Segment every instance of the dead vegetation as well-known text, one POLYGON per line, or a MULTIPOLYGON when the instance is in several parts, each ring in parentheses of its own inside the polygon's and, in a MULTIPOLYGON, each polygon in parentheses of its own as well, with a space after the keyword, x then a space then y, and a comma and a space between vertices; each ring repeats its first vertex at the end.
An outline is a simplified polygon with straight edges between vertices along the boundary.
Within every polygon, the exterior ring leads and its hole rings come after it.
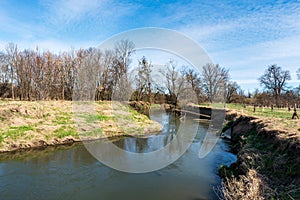
POLYGON ((232 115, 228 117, 232 120, 227 128, 231 128, 232 138, 232 151, 237 154, 237 162, 232 164, 230 167, 222 166, 219 172, 223 179, 223 186, 222 190, 225 199, 300 199, 300 172, 299 168, 300 164, 300 144, 299 133, 297 129, 291 128, 288 130, 275 123, 278 119, 273 120, 264 118, 248 116, 232 115))
POLYGON ((98 102, 94 103, 96 113, 88 113, 81 118, 81 123, 74 115, 72 108, 72 102, 68 101, 40 101, 36 102, 22 101, 0 101, 0 152, 9 151, 20 149, 62 144, 75 142, 83 140, 92 140, 107 137, 125 135, 139 135, 148 134, 159 131, 161 128, 160 124, 150 120, 145 116, 138 113, 127 105, 123 105, 116 103, 112 106, 111 102, 98 102))
POLYGON ((257 200, 270 199, 275 196, 275 194, 273 190, 267 186, 266 182, 264 181, 262 176, 255 170, 254 169, 250 169, 247 173, 246 175, 242 175, 237 178, 235 177, 229 178, 225 178, 225 179, 222 184, 223 185, 222 190, 225 199, 230 200, 257 200))

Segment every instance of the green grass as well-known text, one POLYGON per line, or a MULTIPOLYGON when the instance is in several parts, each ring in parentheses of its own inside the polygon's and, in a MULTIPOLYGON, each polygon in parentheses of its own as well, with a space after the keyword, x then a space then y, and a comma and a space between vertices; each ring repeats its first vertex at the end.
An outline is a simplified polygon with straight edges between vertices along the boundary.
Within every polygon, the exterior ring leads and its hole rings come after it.
POLYGON ((258 133, 254 130, 248 132, 245 142, 246 142, 246 148, 258 150, 260 152, 261 162, 259 168, 259 170, 266 174, 279 178, 284 179, 285 176, 300 176, 300 169, 297 162, 294 162, 295 157, 294 152, 287 148, 278 148, 278 144, 274 143, 268 139, 262 136, 257 134, 258 133))
POLYGON ((87 115, 83 115, 83 117, 87 123, 93 123, 99 121, 107 121, 111 119, 112 119, 112 117, 98 114, 85 114, 87 115))
POLYGON ((51 121, 55 124, 70 124, 71 122, 71 116, 67 115, 69 116, 63 116, 59 115, 61 116, 56 116, 54 120, 51 121))
POLYGON ((141 114, 137 111, 132 108, 130 108, 129 111, 130 115, 129 113, 129 116, 127 116, 128 120, 132 120, 136 122, 144 122, 148 120, 148 117, 144 115, 141 114))
POLYGON ((54 131, 53 133, 54 135, 55 136, 59 138, 62 138, 68 136, 72 136, 77 137, 78 135, 76 129, 72 127, 63 125, 64 126, 62 126, 54 131))
POLYGON ((16 140, 17 138, 22 136, 25 135, 26 130, 27 131, 33 130, 35 129, 31 126, 12 126, 10 127, 9 128, 9 129, 3 132, 1 131, 0 133, 3 141, 4 137, 6 137, 16 140))
MULTIPOLYGON (((300 190, 298 190, 296 185, 290 184, 295 179, 300 176, 299 160, 297 160, 297 155, 294 149, 289 147, 288 141, 280 141, 271 139, 265 135, 258 134, 256 130, 251 130, 243 134, 239 142, 243 143, 241 152, 243 152, 238 165, 233 164, 229 167, 221 166, 219 170, 219 174, 223 177, 231 178, 231 175, 236 176, 240 174, 244 174, 245 168, 251 169, 252 168, 254 169, 262 175, 266 177, 271 177, 272 189, 276 189, 280 186, 285 186, 290 185, 294 192, 295 191, 292 195, 295 199, 299 199, 300 195, 300 190)), ((280 199, 288 199, 284 197, 289 193, 283 189, 277 191, 280 199)))
POLYGON ((0 121, 5 121, 6 119, 6 118, 0 115, 0 121))
MULTIPOLYGON (((275 108, 274 107, 273 112, 270 107, 256 107, 255 113, 254 111, 254 107, 252 106, 246 106, 246 108, 244 108, 242 104, 236 104, 230 103, 232 104, 226 104, 226 108, 230 110, 235 110, 237 111, 246 113, 252 116, 256 116, 263 117, 272 118, 291 119, 293 112, 293 111, 288 112, 287 108, 275 108)), ((217 104, 203 103, 198 105, 201 105, 199 106, 218 108, 224 108, 224 105, 222 104, 217 104)))
POLYGON ((226 104, 226 106, 228 109, 235 110, 242 112, 243 112, 252 116, 256 116, 270 118, 276 118, 287 119, 291 119, 293 112, 293 111, 288 112, 287 108, 275 108, 274 107, 273 112, 270 107, 256 107, 255 112, 254 111, 254 107, 252 106, 246 106, 246 108, 243 107, 242 104, 226 104))
POLYGON ((161 107, 161 105, 159 104, 151 104, 150 110, 151 109, 160 109, 161 107))
POLYGON ((202 103, 198 105, 200 106, 207 107, 211 107, 211 104, 209 103, 202 103))
POLYGON ((97 129, 93 129, 92 131, 81 132, 80 135, 85 136, 98 136, 102 134, 102 128, 95 128, 97 129))
POLYGON ((75 117, 83 119, 86 123, 94 123, 100 121, 107 121, 113 119, 113 117, 112 116, 108 116, 100 114, 83 113, 82 113, 80 113, 75 115, 77 116, 75 117))
POLYGON ((243 109, 243 105, 241 104, 226 104, 226 107, 229 109, 243 109))

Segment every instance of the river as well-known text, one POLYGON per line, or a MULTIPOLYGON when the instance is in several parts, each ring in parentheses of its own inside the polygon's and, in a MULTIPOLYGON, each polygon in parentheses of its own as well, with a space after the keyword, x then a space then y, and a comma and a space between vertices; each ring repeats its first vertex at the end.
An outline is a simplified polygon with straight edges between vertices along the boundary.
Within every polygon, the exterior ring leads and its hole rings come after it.
MULTIPOLYGON (((11 154, 4 154, 0 155, 0 199, 88 199, 113 200, 117 199, 130 200, 161 200, 159 199, 185 200, 218 199, 214 188, 219 188, 221 183, 221 178, 217 175, 219 166, 224 163, 228 165, 236 160, 235 156, 228 152, 229 148, 229 144, 225 141, 220 139, 212 151, 203 159, 198 159, 198 154, 203 137, 209 124, 208 122, 196 122, 194 121, 190 123, 200 123, 197 134, 194 140, 187 150, 178 160, 164 168, 153 172, 136 174, 132 173, 121 172, 106 166, 93 157, 86 149, 83 144, 76 144, 69 146, 50 147, 43 150, 33 150, 11 154)), ((121 148, 131 152, 150 152, 162 148, 172 140, 176 135, 176 131, 181 121, 171 114, 163 113, 159 113, 152 116, 151 118, 163 124, 162 134, 154 135, 144 138, 125 137, 119 138, 114 138, 114 144, 121 148)), ((193 120, 187 118, 185 120, 193 120)))

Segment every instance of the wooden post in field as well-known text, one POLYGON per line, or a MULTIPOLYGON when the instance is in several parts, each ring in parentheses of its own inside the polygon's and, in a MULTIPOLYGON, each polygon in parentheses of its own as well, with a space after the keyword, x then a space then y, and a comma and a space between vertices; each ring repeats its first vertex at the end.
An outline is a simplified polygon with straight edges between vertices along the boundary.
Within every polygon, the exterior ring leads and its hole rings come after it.
POLYGON ((272 103, 271 107, 271 111, 274 112, 274 105, 272 103))
POLYGON ((294 112, 292 118, 293 119, 299 119, 298 115, 297 114, 297 108, 296 110, 297 107, 295 103, 294 108, 294 112))

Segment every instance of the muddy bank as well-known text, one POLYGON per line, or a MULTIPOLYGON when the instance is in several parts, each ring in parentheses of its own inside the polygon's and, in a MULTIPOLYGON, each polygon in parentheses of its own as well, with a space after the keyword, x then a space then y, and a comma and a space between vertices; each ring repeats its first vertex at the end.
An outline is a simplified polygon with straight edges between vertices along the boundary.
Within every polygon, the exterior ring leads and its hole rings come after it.
POLYGON ((228 123, 225 129, 231 132, 232 147, 231 149, 237 156, 237 162, 232 164, 230 167, 222 166, 219 172, 223 179, 223 191, 225 199, 272 199, 300 199, 300 143, 298 130, 290 131, 274 129, 273 120, 241 115, 229 111, 227 115, 228 123))

